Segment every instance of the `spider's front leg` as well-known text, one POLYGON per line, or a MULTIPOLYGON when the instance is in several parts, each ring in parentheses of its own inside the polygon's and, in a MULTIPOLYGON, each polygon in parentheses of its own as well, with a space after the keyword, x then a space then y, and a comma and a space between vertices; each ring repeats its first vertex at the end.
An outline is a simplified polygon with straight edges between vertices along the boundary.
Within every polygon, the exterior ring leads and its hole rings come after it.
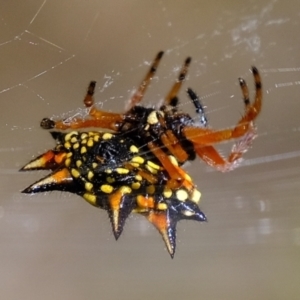
POLYGON ((253 122, 259 114, 261 110, 262 100, 262 88, 261 79, 257 69, 253 66, 252 70, 255 83, 256 93, 254 102, 251 105, 249 98, 249 92, 245 81, 240 78, 239 80, 243 96, 245 107, 245 113, 236 126, 232 129, 227 129, 216 131, 213 130, 186 126, 183 131, 187 139, 193 142, 197 154, 208 164, 222 171, 226 171, 232 169, 236 164, 237 160, 241 157, 243 153, 247 151, 256 136, 255 127, 253 122), (220 142, 229 140, 236 138, 241 138, 233 147, 228 159, 223 158, 212 145, 220 142))
POLYGON ((44 118, 40 124, 43 129, 58 129, 62 130, 69 129, 76 129, 83 128, 94 127, 113 130, 113 131, 117 131, 120 125, 124 120, 124 114, 114 113, 108 112, 96 109, 93 105, 94 105, 94 97, 93 97, 96 84, 96 81, 91 81, 88 88, 87 93, 84 99, 84 103, 87 108, 89 108, 88 115, 90 116, 87 118, 68 118, 63 120, 59 120, 55 121, 48 118, 44 118))
MULTIPOLYGON (((59 129, 63 130, 68 129, 75 129, 92 127, 96 127, 105 129, 109 129, 114 131, 118 131, 119 127, 124 123, 125 118, 125 114, 113 113, 99 110, 94 107, 94 94, 96 83, 95 81, 91 81, 88 88, 87 93, 84 99, 84 103, 87 108, 90 108, 89 113, 89 118, 85 119, 81 118, 69 118, 64 120, 60 120, 54 121, 48 118, 44 118, 41 123, 41 127, 44 129, 59 129)), ((142 99, 155 73, 159 63, 164 53, 161 50, 156 56, 149 70, 139 86, 137 90, 131 98, 128 107, 128 111, 139 103, 142 99)))

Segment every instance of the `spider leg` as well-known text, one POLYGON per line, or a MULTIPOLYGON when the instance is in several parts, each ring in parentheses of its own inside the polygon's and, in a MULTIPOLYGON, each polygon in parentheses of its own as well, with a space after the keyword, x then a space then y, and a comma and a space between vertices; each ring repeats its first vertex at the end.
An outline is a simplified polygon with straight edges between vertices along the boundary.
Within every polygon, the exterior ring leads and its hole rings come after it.
POLYGON ((180 163, 183 163, 187 161, 188 157, 188 155, 185 150, 181 146, 179 141, 173 132, 169 129, 167 129, 167 125, 165 120, 161 115, 157 115, 160 124, 162 128, 166 129, 162 131, 160 137, 161 140, 164 145, 169 151, 171 154, 175 156, 180 163))
POLYGON ((93 97, 96 84, 96 81, 91 81, 87 90, 87 93, 84 99, 84 103, 87 108, 91 107, 88 112, 90 118, 81 118, 73 117, 62 120, 55 121, 48 118, 44 118, 39 125, 44 129, 53 129, 53 128, 62 130, 69 129, 75 129, 93 127, 100 127, 104 129, 110 129, 116 132, 120 123, 124 120, 124 116, 121 114, 108 112, 96 109, 93 105, 94 105, 94 97, 93 97))
POLYGON ((170 105, 176 107, 178 103, 178 100, 177 95, 181 87, 184 80, 185 80, 189 65, 190 65, 191 59, 189 56, 185 61, 184 65, 182 67, 179 75, 177 81, 176 81, 166 97, 164 103, 166 105, 170 105))
POLYGON ((187 92, 194 105, 196 109, 196 113, 199 114, 200 120, 201 125, 204 127, 208 126, 207 125, 207 117, 206 117, 204 109, 197 94, 190 88, 189 89, 188 87, 187 92))
POLYGON ((168 173, 170 177, 169 181, 168 179, 167 187, 171 189, 176 189, 183 186, 185 187, 191 192, 193 191, 195 186, 194 185, 191 179, 187 173, 185 173, 183 169, 176 165, 176 162, 172 161, 168 155, 159 147, 154 144, 154 142, 148 142, 148 146, 151 151, 158 159, 161 163, 164 168, 168 173))
POLYGON ((138 88, 133 95, 130 100, 127 107, 127 111, 128 111, 141 102, 142 98, 143 98, 147 88, 149 85, 157 69, 159 63, 164 53, 163 51, 160 51, 157 55, 152 64, 148 72, 138 88))
POLYGON ((94 103, 94 97, 93 97, 96 85, 96 81, 91 81, 87 90, 87 93, 84 99, 84 103, 86 107, 91 107, 94 103))
MULTIPOLYGON (((246 83, 243 79, 239 79, 240 84, 243 94, 243 98, 245 106, 245 113, 244 115, 233 129, 227 129, 216 131, 187 126, 183 130, 186 138, 193 142, 195 146, 200 146, 211 145, 220 142, 235 138, 239 138, 253 130, 253 122, 256 118, 260 112, 262 103, 262 90, 261 79, 257 69, 253 66, 252 70, 255 82, 256 92, 255 99, 253 103, 251 104, 248 97, 248 89, 246 83)), ((256 136, 252 135, 253 139, 256 136)))
POLYGON ((209 165, 222 172, 230 171, 237 167, 243 154, 247 151, 256 135, 255 129, 252 125, 252 129, 245 134, 238 142, 234 144, 230 153, 227 159, 222 156, 213 146, 195 146, 195 150, 199 157, 209 165))

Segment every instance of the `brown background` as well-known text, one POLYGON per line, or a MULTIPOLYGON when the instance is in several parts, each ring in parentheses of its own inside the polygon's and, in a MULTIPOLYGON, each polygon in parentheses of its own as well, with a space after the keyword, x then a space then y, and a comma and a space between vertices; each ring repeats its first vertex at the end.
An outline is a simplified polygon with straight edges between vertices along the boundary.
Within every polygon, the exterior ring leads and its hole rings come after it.
MULTIPOLYGON (((169 1, 107 1, 34 0, 30 1, 2 1, 0 35, 0 131, 0 287, 1 299, 73 299, 223 299, 231 299, 300 299, 300 141, 300 81, 299 36, 300 4, 299 0, 281 1, 169 1), (187 169, 202 192, 202 207, 209 219, 209 223, 181 222, 178 227, 178 242, 175 260, 170 259, 157 232, 141 216, 132 216, 128 221, 124 232, 119 241, 115 243, 106 212, 95 209, 76 196, 57 192, 32 196, 20 194, 20 190, 44 175, 43 172, 19 173, 18 169, 35 155, 53 147, 50 135, 39 128, 39 122, 43 117, 75 112, 79 108, 88 83, 92 78, 98 82, 96 97, 106 110, 122 111, 129 96, 146 71, 149 63, 160 49, 167 52, 145 100, 146 104, 156 104, 165 95, 175 78, 179 67, 187 56, 193 56, 193 61, 185 87, 191 86, 203 97, 211 127, 216 128, 233 127, 243 110, 237 78, 241 76, 247 80, 253 96, 253 79, 249 69, 251 65, 257 66, 262 74, 264 91, 263 111, 257 122, 259 135, 251 151, 246 154, 244 164, 234 172, 223 174, 213 171, 198 160, 189 165, 187 169)), ((180 95, 183 110, 193 113, 193 109, 183 90, 180 95)), ((224 153, 231 145, 222 145, 224 153)))

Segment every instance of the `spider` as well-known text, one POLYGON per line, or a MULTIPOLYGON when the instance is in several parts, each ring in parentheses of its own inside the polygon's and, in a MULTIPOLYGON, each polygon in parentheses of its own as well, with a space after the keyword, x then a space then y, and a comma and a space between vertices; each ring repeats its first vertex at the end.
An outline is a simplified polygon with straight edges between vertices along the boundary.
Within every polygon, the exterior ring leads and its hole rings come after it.
POLYGON ((183 186, 177 189, 172 189, 167 186, 168 175, 164 168, 150 160, 147 154, 140 151, 129 138, 124 139, 123 135, 104 132, 80 132, 74 131, 67 133, 55 132, 51 133, 57 144, 53 150, 49 150, 31 161, 23 167, 20 171, 43 170, 53 171, 47 176, 34 183, 21 192, 26 193, 35 193, 56 190, 70 192, 82 196, 87 202, 108 212, 116 241, 122 233, 125 221, 130 213, 134 212, 144 215, 159 231, 172 258, 175 252, 176 244, 176 228, 177 222, 183 219, 194 220, 201 222, 206 221, 206 217, 199 207, 200 193, 195 187, 191 179, 178 165, 176 159, 172 157, 172 162, 186 180, 187 186, 183 186))
POLYGON ((83 132, 73 131, 65 133, 55 131, 51 134, 57 142, 57 146, 33 160, 23 167, 21 171, 41 169, 50 169, 52 173, 23 190, 24 193, 35 193, 54 190, 66 191, 80 195, 88 202, 107 211, 111 222, 114 235, 117 240, 123 229, 126 219, 131 212, 136 212, 145 216, 158 230, 162 236, 170 255, 174 256, 176 244, 176 223, 182 219, 195 220, 201 222, 207 219, 198 206, 200 195, 191 178, 181 167, 186 161, 195 159, 197 155, 211 166, 221 171, 227 171, 236 166, 243 153, 247 151, 255 137, 255 128, 253 123, 261 110, 262 98, 261 80, 256 68, 252 67, 256 90, 255 100, 250 104, 248 87, 243 79, 239 79, 245 106, 245 113, 233 129, 213 130, 207 127, 207 119, 198 95, 190 88, 186 91, 200 117, 200 126, 186 113, 179 110, 177 95, 186 76, 191 59, 187 58, 176 81, 159 108, 149 108, 139 105, 164 53, 159 52, 142 82, 130 100, 128 109, 123 113, 106 112, 95 108, 94 101, 95 81, 90 82, 84 103, 90 115, 86 118, 77 118, 55 121, 48 118, 42 119, 41 128, 58 130, 73 129, 80 129, 92 127, 101 128, 104 132, 94 131, 83 132), (230 139, 239 139, 234 145, 227 159, 221 156, 212 145, 230 139), (111 132, 106 132, 108 128, 111 132))
POLYGON ((135 144, 147 151, 151 151, 154 156, 167 172, 169 177, 168 186, 174 189, 178 188, 184 184, 185 179, 169 158, 170 154, 176 159, 180 165, 199 156, 204 162, 218 170, 223 172, 231 170, 236 167, 243 153, 247 151, 256 135, 254 121, 260 113, 262 102, 262 90, 261 79, 257 69, 252 66, 252 72, 254 77, 256 92, 253 104, 249 99, 249 93, 246 81, 239 77, 240 86, 242 91, 245 110, 244 114, 235 127, 221 130, 214 130, 207 127, 207 120, 203 112, 203 108, 197 95, 191 88, 187 90, 188 95, 195 106, 197 111, 200 115, 200 123, 203 125, 198 127, 190 115, 179 110, 178 105, 179 101, 177 95, 186 76, 191 60, 190 56, 186 59, 177 80, 172 87, 159 108, 149 108, 139 105, 143 98, 153 76, 164 53, 159 51, 148 72, 138 88, 129 101, 128 109, 123 113, 115 113, 96 109, 94 105, 94 93, 96 82, 92 81, 89 86, 84 102, 85 106, 89 109, 89 118, 75 118, 71 120, 54 120, 47 118, 42 120, 41 127, 45 129, 74 129, 96 127, 122 133, 125 137, 129 137, 134 140, 135 144), (233 147, 226 160, 212 145, 231 139, 239 139, 233 147))

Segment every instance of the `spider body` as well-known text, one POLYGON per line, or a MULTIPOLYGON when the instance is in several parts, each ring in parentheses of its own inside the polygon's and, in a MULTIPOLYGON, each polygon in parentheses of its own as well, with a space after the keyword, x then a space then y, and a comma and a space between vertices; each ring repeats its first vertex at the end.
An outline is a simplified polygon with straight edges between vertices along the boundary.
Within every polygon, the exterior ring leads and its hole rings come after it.
POLYGON ((150 160, 146 153, 141 153, 132 140, 120 134, 113 134, 106 132, 81 132, 73 131, 68 133, 52 132, 53 138, 58 142, 54 149, 48 151, 27 164, 20 170, 25 171, 44 169, 50 169, 52 173, 26 188, 22 193, 36 193, 57 190, 74 193, 84 198, 87 202, 108 212, 115 238, 118 239, 123 230, 125 221, 131 212, 135 212, 144 215, 160 232, 171 256, 175 254, 176 238, 176 223, 182 219, 193 220, 204 222, 206 218, 199 208, 200 193, 195 187, 188 175, 186 175, 186 180, 189 184, 176 189, 168 188, 168 174, 161 166, 150 160))
POLYGON ((176 241, 176 223, 182 219, 205 221, 206 217, 198 207, 200 193, 190 177, 180 166, 185 162, 199 157, 209 165, 220 171, 229 171, 236 166, 243 153, 247 151, 256 135, 254 121, 260 112, 262 103, 262 93, 260 76, 256 68, 252 68, 256 90, 254 102, 249 101, 249 91, 244 80, 239 78, 245 109, 244 115, 233 128, 214 130, 207 127, 207 121, 202 104, 193 89, 186 90, 199 116, 197 124, 190 115, 180 110, 177 94, 186 76, 191 59, 186 59, 177 80, 167 95, 162 105, 156 109, 139 105, 164 53, 160 51, 139 87, 130 100, 128 109, 123 113, 106 112, 95 108, 93 98, 96 82, 91 81, 84 102, 89 112, 89 117, 63 120, 42 119, 41 128, 60 130, 96 127, 102 131, 89 131, 81 133, 77 131, 67 133, 57 132, 51 133, 57 142, 57 146, 27 164, 20 170, 51 169, 52 173, 25 189, 23 193, 34 193, 53 190, 67 191, 82 196, 87 202, 108 212, 116 240, 122 232, 126 219, 131 212, 139 213, 145 216, 160 232, 171 256, 174 256, 176 241), (213 145, 231 139, 237 139, 227 159, 218 153, 213 145))

